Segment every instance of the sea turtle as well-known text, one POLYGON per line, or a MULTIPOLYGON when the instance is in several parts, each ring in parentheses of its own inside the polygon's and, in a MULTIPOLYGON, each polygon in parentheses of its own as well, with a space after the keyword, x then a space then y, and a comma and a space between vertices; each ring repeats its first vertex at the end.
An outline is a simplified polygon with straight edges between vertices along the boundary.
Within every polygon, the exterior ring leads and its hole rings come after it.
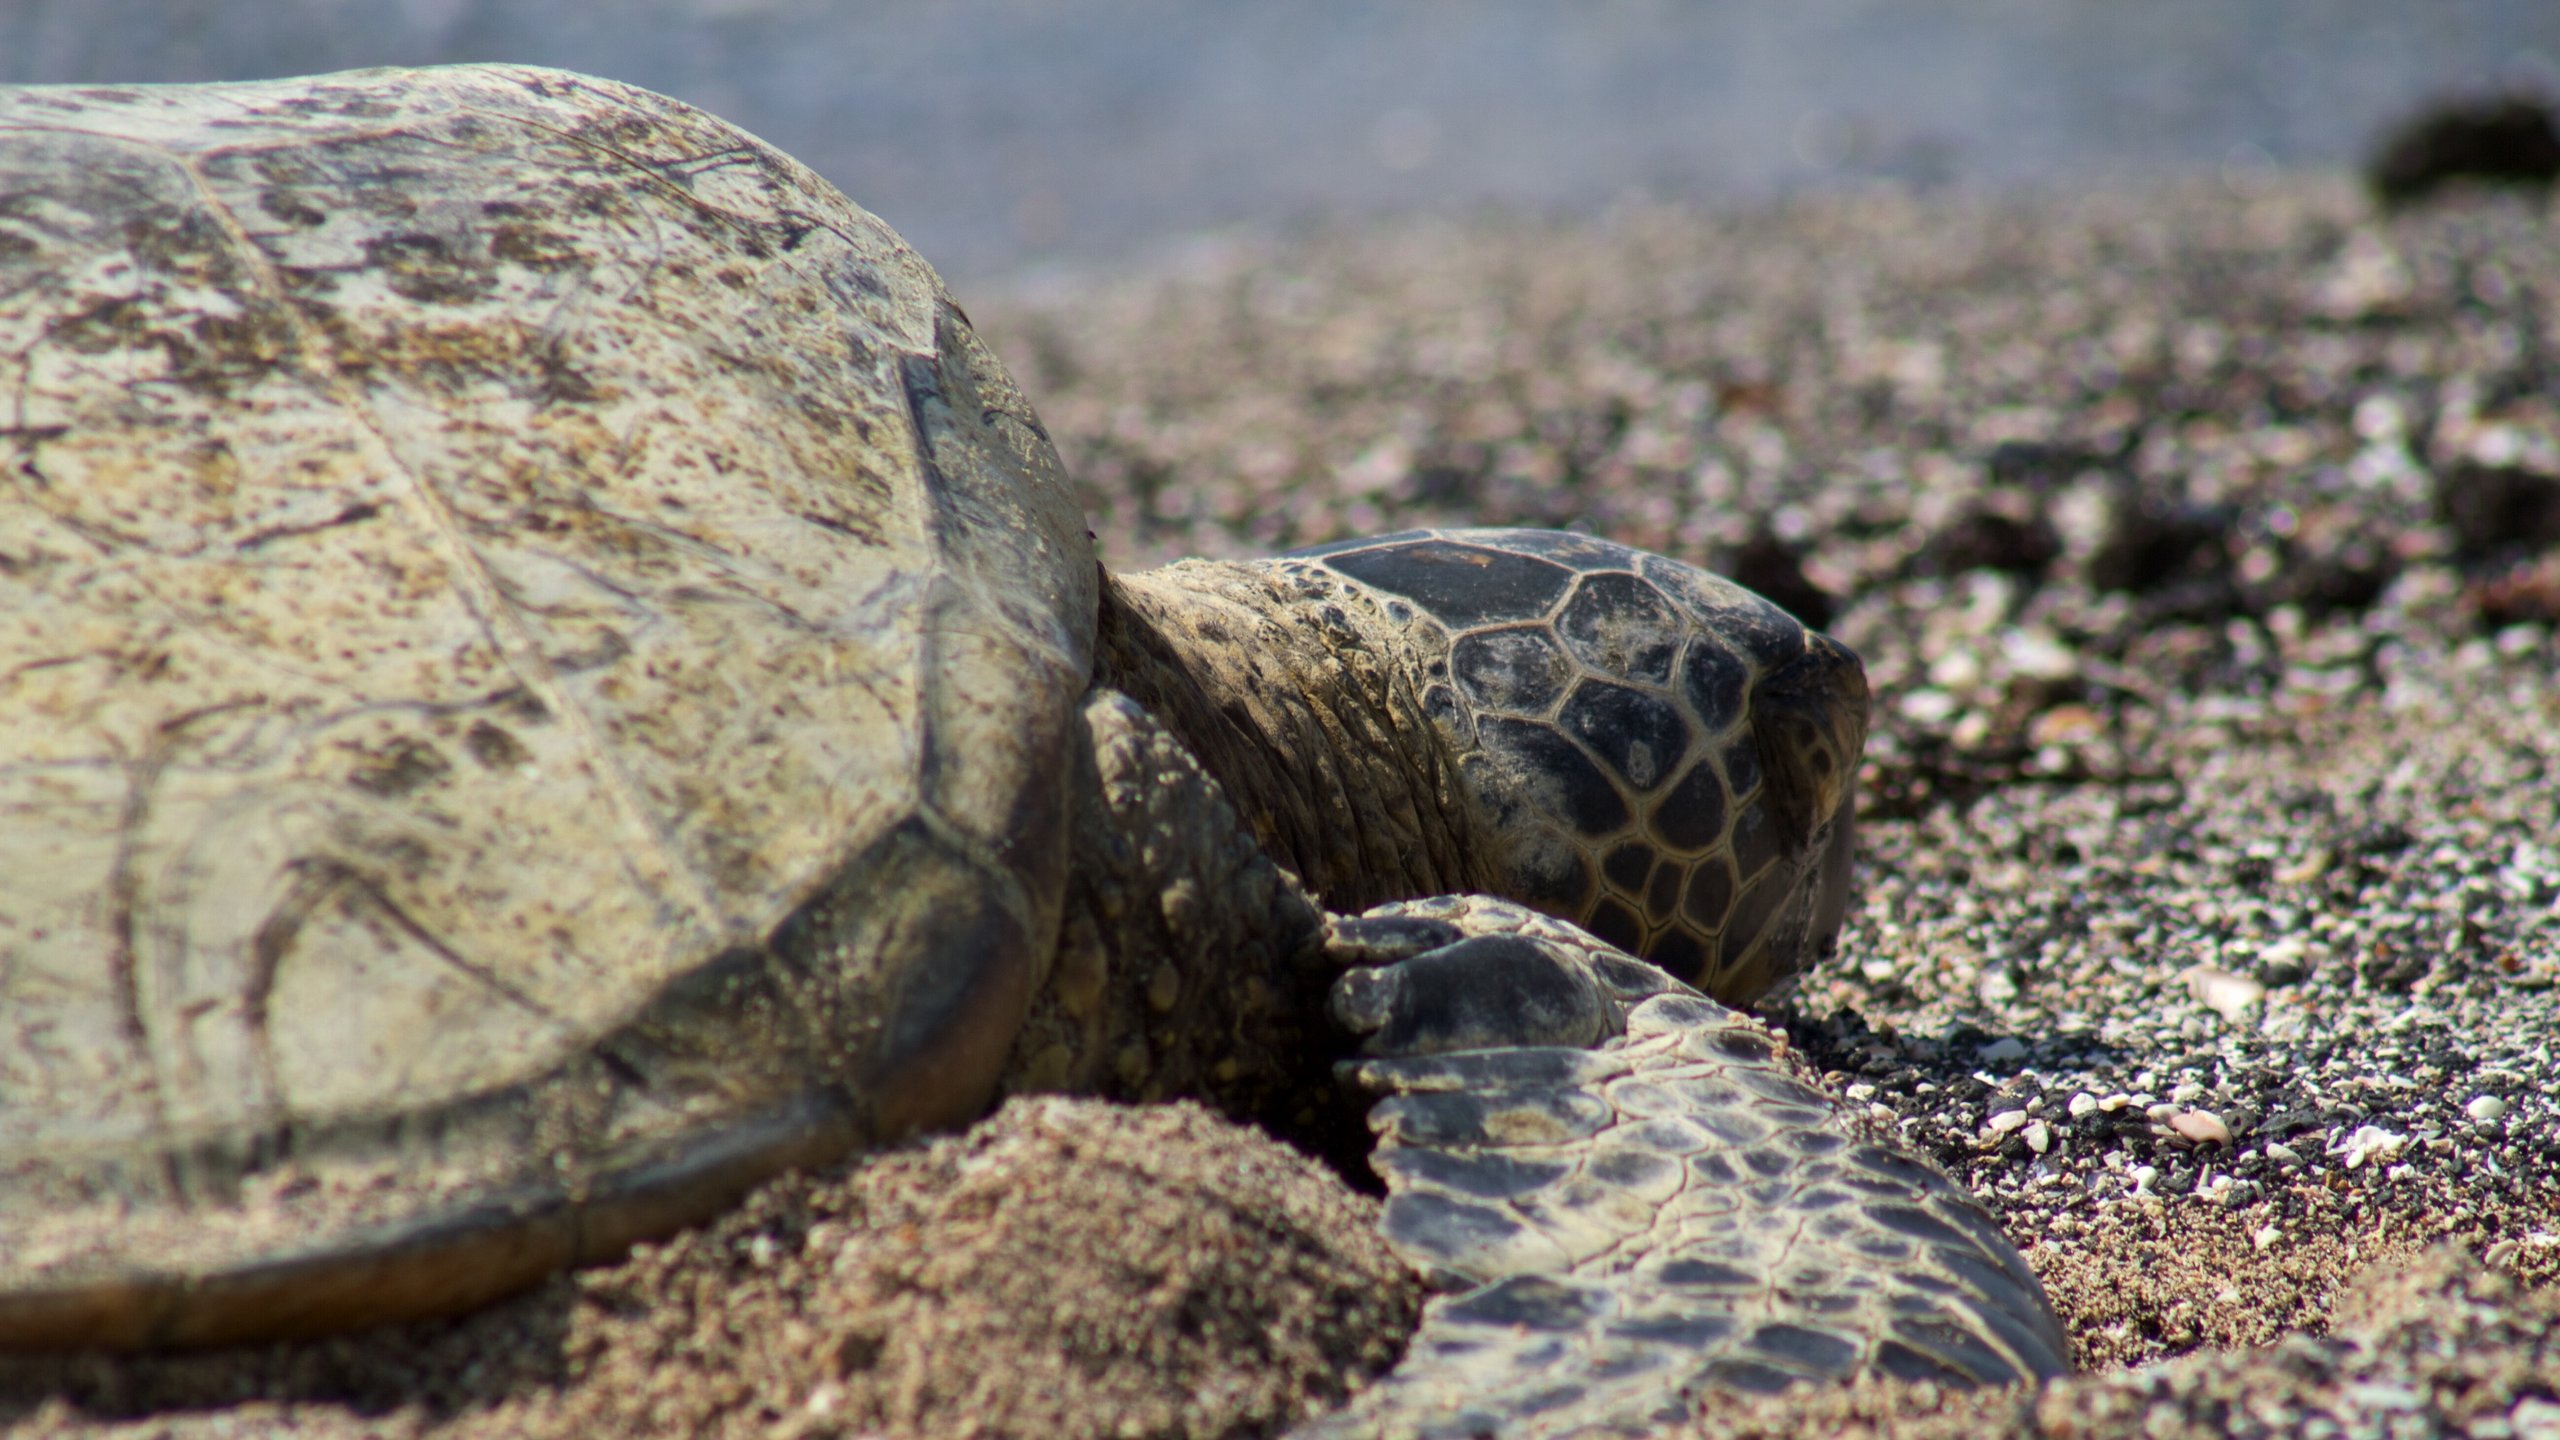
POLYGON ((1405 1367, 1369 1399, 1462 1427, 1496 1417, 1622 1418, 1701 1379, 1758 1387, 1867 1369, 1993 1382, 2059 1370, 2061 1338, 2030 1273, 1970 1200, 1801 1080, 1773 1036, 1730 1010, 1828 948, 1844 903, 1866 686, 1854 656, 1748 591, 1665 558, 1556 532, 1417 531, 1249 561, 1105 574, 1041 425, 930 269, 881 223, 754 137, 662 96, 563 72, 478 65, 249 84, 0 91, 0 1346, 183 1347, 459 1310, 715 1212, 763 1176, 978 1115, 1001 1090, 1198 1091, 1266 1107, 1335 1057, 1376 1093, 1391 1238, 1448 1285, 1405 1367))

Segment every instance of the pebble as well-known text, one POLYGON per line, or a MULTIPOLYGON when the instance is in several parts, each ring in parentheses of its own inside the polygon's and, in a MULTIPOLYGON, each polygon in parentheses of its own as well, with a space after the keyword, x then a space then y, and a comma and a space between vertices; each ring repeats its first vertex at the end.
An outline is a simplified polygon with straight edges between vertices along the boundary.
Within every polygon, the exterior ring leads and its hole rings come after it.
POLYGON ((2215 1011, 2232 1024, 2239 1024, 2265 997, 2266 987, 2258 981, 2214 965, 2195 965, 2181 973, 2190 993, 2198 1002, 2215 1011))
POLYGON ((2170 1117, 2167 1123, 2176 1133, 2197 1144, 2212 1144, 2228 1147, 2232 1142, 2232 1135, 2225 1122, 2218 1116, 2209 1111, 2192 1110, 2180 1112, 2170 1117))
POLYGON ((2029 726, 2029 742, 2040 747, 2052 746, 2071 747, 2095 741, 2105 733, 2105 721, 2097 712, 2086 705, 2065 704, 2039 714, 2029 726))
POLYGON ((2493 1124, 2505 1116, 2508 1107, 2505 1102, 2497 1096, 2484 1094, 2475 1097, 2465 1104, 2464 1110, 2469 1119, 2484 1125, 2493 1124))
POLYGON ((2392 1161, 2397 1159, 2408 1146, 2410 1137, 2373 1125, 2364 1125, 2354 1132, 2333 1153, 2340 1154, 2344 1167, 2352 1171, 2371 1160, 2392 1161))
POLYGON ((2508 1413, 2506 1420, 2511 1434, 2519 1440, 2560 1440, 2560 1403, 2529 1396, 2520 1399, 2508 1413))
POLYGON ((2062 680, 2076 676, 2079 666, 2078 657, 2051 632, 2039 629, 2012 629, 2002 637, 2002 656, 2012 671, 2022 676, 2042 680, 2062 680))

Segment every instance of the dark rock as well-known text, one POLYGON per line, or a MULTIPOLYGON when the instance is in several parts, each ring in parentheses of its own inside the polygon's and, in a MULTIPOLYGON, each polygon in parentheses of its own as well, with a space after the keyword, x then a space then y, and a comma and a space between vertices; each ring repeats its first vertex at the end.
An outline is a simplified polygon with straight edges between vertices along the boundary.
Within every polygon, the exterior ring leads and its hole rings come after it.
POLYGON ((1983 461, 1993 484, 2003 488, 2025 487, 2040 492, 2056 489, 2090 470, 2111 470, 2121 466, 2124 455, 2105 453, 2086 445, 2044 441, 2010 440, 1994 445, 1983 461))
POLYGON ((2040 513, 2012 514, 1986 504, 1965 508, 1950 524, 1928 537, 1913 560, 1915 574, 1946 576, 1980 568, 2040 578, 2062 551, 2062 542, 2053 525, 2040 513))
POLYGON ((2161 504, 2146 500, 2131 500, 2119 506, 2113 526, 2088 561, 2088 580, 2098 589, 2128 592, 2152 598, 2164 614, 2220 614, 2229 608, 2236 591, 2230 544, 2236 517, 2227 505, 2161 504))
POLYGON ((2560 173, 2560 129, 2548 104, 2530 96, 2449 99, 2430 106, 2386 133, 2367 164, 2367 181, 2386 205, 2411 204, 2456 179, 2547 188, 2560 173))
POLYGON ((1719 568, 1736 582, 1774 602, 1813 629, 1827 629, 1833 622, 1836 600, 1807 576, 1802 565, 1802 553, 1764 528, 1723 558, 1719 568))
POLYGON ((2532 623, 2560 626, 2560 553, 2550 553, 2533 562, 2523 563, 2465 588, 2463 606, 2484 628, 2497 629, 2512 625, 2532 623))
POLYGON ((2519 467, 2466 462, 2447 468, 2438 479, 2434 501, 2438 519, 2451 531, 2458 558, 2468 561, 2517 556, 2560 546, 2560 478, 2519 467))

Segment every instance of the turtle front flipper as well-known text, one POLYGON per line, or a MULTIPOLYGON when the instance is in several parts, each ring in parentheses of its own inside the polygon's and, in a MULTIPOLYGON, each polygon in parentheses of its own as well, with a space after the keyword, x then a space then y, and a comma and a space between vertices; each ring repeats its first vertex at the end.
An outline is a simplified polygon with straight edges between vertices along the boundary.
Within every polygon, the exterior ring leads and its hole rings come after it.
POLYGON ((2051 1377, 2068 1369, 2060 1325, 2023 1259, 1962 1187, 1895 1146, 1814 1084, 1772 1031, 1569 926, 1504 903, 1465 898, 1393 906, 1332 926, 1337 958, 1391 963, 1350 972, 1335 989, 1335 1017, 1367 1035, 1371 1056, 1342 1064, 1345 1079, 1386 1097, 1372 1111, 1390 1242, 1440 1287, 1400 1367, 1311 1434, 1565 1433, 1678 1419, 1705 1389, 1763 1392, 1872 1374, 1970 1386, 2051 1377), (1532 1003, 1493 992, 1525 983, 1532 1003))

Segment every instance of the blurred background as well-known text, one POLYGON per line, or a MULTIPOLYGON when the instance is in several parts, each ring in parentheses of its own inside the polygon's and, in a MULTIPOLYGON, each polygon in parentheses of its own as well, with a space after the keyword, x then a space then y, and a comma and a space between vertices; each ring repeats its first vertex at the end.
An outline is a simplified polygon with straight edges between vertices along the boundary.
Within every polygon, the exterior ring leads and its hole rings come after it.
POLYGON ((1407 0, 1108 0, 0 0, 0 81, 164 81, 259 77, 372 65, 503 59, 569 67, 640 83, 709 108, 797 154, 893 223, 959 283, 1049 261, 1111 260, 1208 227, 1483 206, 1567 213, 1633 194, 1709 200, 1874 182, 1969 186, 2355 164, 2385 125, 2446 93, 2560 89, 2560 3, 2533 0, 1794 0, 1781 6, 1738 0, 1407 0))

